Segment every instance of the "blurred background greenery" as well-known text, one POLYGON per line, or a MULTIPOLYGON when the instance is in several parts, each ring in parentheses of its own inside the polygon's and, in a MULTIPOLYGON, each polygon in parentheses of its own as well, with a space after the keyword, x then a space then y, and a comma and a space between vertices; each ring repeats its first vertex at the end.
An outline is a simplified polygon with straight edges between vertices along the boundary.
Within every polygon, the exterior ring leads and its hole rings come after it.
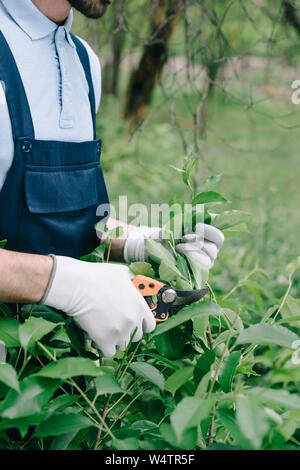
MULTIPOLYGON (((249 233, 225 241, 224 253, 215 269, 221 288, 226 288, 229 281, 237 279, 257 262, 268 271, 277 295, 284 291, 287 285, 285 266, 299 255, 300 218, 298 209, 300 204, 299 183, 299 118, 300 106, 292 103, 292 82, 300 78, 299 66, 300 1, 284 0, 116 0, 101 20, 89 20, 76 13, 73 32, 88 41, 99 57, 102 67, 103 90, 97 125, 99 136, 104 140, 102 160, 111 201, 117 205, 119 195, 127 194, 130 202, 155 203, 167 202, 172 194, 186 200, 187 194, 179 173, 173 167, 182 167, 183 157, 192 151, 198 160, 196 185, 212 174, 223 174, 220 190, 232 203, 232 208, 248 211, 252 216, 249 226, 249 233), (136 96, 142 100, 137 104, 136 96)), ((300 277, 295 280, 292 295, 300 297, 300 277)))

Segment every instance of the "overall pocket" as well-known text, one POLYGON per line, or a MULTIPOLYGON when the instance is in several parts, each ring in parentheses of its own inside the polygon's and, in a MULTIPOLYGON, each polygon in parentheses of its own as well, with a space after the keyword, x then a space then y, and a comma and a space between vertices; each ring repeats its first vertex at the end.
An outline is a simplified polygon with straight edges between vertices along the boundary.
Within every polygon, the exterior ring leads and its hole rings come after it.
POLYGON ((92 163, 78 166, 62 167, 45 167, 25 166, 24 180, 25 198, 28 209, 31 213, 42 214, 55 214, 76 211, 100 204, 106 201, 107 195, 102 170, 99 164, 92 163))

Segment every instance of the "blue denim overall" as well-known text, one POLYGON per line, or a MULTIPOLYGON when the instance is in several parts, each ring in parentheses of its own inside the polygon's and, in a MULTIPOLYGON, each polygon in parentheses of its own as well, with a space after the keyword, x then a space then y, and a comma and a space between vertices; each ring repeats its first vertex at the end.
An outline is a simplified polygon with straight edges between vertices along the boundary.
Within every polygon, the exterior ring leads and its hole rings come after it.
POLYGON ((0 240, 7 239, 6 249, 30 253, 63 255, 78 258, 92 251, 99 243, 94 226, 101 218, 96 216, 96 209, 101 204, 108 204, 109 202, 100 162, 101 140, 96 140, 95 109, 95 99, 88 54, 81 42, 72 35, 89 87, 89 97, 94 128, 94 140, 80 143, 76 143, 36 140, 30 109, 20 74, 11 51, 3 35, 0 30, 0 80, 5 83, 5 89, 12 127, 15 148, 14 159, 0 194, 0 240))

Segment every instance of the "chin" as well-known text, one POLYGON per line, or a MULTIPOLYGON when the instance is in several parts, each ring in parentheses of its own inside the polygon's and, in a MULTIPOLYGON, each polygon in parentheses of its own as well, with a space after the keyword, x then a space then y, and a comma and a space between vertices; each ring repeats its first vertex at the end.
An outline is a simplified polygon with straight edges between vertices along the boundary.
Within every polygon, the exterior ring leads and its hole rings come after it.
POLYGON ((96 19, 102 17, 105 13, 108 6, 112 3, 111 0, 68 0, 72 7, 73 7, 81 13, 88 18, 91 18, 96 19))

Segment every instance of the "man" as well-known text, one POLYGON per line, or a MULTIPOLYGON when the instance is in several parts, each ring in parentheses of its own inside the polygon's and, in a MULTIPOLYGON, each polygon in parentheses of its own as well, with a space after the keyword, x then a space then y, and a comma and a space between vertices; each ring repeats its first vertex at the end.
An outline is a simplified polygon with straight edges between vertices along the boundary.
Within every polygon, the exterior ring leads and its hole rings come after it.
MULTIPOLYGON (((91 337, 105 356, 114 356, 117 347, 124 351, 135 329, 134 341, 139 341, 145 332, 151 332, 155 327, 153 316, 144 299, 132 284, 129 270, 126 266, 110 263, 96 264, 79 261, 80 256, 93 250, 99 243, 94 228, 97 221, 96 210, 100 204, 109 204, 100 163, 101 141, 95 138, 95 115, 99 106, 101 89, 101 71, 97 57, 85 42, 70 34, 73 15, 72 6, 88 17, 97 18, 102 16, 111 1, 105 0, 0 0, 0 239, 8 239, 6 250, 0 250, 0 302, 42 303, 65 312, 91 337)), ((125 226, 126 236, 112 243, 112 260, 126 262, 145 259, 144 237, 157 238, 160 232, 157 228, 125 226)), ((223 242, 223 233, 212 227, 204 226, 204 242, 195 234, 187 234, 177 247, 178 251, 191 254, 210 269, 223 242)), ((121 223, 111 219, 107 222, 110 228, 121 223)))

